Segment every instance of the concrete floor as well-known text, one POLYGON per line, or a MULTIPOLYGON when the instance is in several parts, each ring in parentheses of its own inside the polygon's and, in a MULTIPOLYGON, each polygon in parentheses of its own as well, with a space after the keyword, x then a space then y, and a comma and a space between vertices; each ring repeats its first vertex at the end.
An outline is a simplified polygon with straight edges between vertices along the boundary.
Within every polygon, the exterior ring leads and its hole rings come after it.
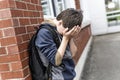
POLYGON ((116 34, 111 34, 99 36, 95 36, 93 40, 92 47, 88 55, 88 57, 83 71, 83 75, 82 75, 80 80, 120 80, 120 33, 114 33, 116 34))

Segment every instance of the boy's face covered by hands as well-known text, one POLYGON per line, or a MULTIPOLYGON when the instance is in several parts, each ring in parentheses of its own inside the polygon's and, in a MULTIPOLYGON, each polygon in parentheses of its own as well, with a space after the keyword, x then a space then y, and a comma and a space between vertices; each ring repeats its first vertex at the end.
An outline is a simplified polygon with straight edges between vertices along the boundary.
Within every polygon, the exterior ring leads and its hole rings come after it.
POLYGON ((68 28, 65 28, 62 33, 63 36, 69 39, 73 37, 78 34, 81 30, 81 28, 78 24, 76 27, 75 25, 72 29, 68 30, 68 28))
POLYGON ((70 38, 74 36, 80 32, 81 31, 81 27, 79 25, 75 26, 71 29, 65 28, 64 29, 62 20, 59 21, 55 19, 54 21, 57 27, 57 31, 64 36, 68 38, 70 38))

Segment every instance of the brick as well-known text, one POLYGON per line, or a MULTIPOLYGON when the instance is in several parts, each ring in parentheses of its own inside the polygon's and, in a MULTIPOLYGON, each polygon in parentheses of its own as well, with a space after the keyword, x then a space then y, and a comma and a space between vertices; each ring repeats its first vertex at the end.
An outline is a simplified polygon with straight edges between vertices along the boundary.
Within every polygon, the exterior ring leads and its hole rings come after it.
POLYGON ((37 0, 31 0, 31 3, 38 4, 40 4, 38 2, 40 1, 37 0))
POLYGON ((32 10, 31 12, 30 10, 29 15, 30 17, 34 17, 32 10))
POLYGON ((15 61, 19 61, 20 59, 19 54, 11 54, 13 55, 8 55, 0 56, 0 63, 7 63, 15 61))
POLYGON ((17 71, 15 72, 7 72, 1 73, 1 77, 3 80, 16 78, 23 78, 23 72, 21 71, 17 71))
POLYGON ((31 4, 27 4, 28 10, 36 10, 35 5, 31 4))
POLYGON ((24 16, 25 17, 30 17, 30 11, 25 11, 23 12, 24 16))
POLYGON ((40 5, 36 5, 36 10, 41 11, 42 11, 42 6, 40 5))
POLYGON ((27 50, 28 46, 28 42, 24 42, 26 43, 18 44, 19 52, 21 52, 25 50, 27 50))
MULTIPOLYGON (((20 53, 20 59, 22 60, 28 57, 29 55, 27 51, 23 51, 25 52, 20 53)), ((24 66, 24 65, 23 64, 23 66, 24 66)))
POLYGON ((4 37, 3 36, 3 33, 1 29, 0 31, 0 38, 4 37))
POLYGON ((26 35, 22 35, 22 39, 23 41, 27 41, 31 38, 29 38, 29 34, 24 34, 26 35))
POLYGON ((26 9, 26 4, 22 2, 16 1, 16 5, 18 9, 26 9))
POLYGON ((12 54, 17 53, 19 52, 18 47, 17 45, 11 45, 13 46, 9 46, 7 47, 8 53, 8 54, 12 54))
POLYGON ((4 34, 4 36, 15 36, 15 33, 13 28, 8 28, 3 30, 4 34))
POLYGON ((5 46, 13 44, 16 44, 17 42, 15 37, 8 37, 6 38, 2 38, 1 41, 1 46, 5 46))
POLYGON ((16 6, 15 5, 15 1, 13 0, 8 0, 9 5, 8 3, 9 7, 10 8, 15 8, 16 6))
POLYGON ((0 72, 5 71, 9 71, 9 64, 0 64, 0 72))
POLYGON ((0 55, 5 54, 6 54, 6 52, 5 47, 0 47, 0 55))
POLYGON ((39 21, 35 18, 31 18, 30 20, 31 24, 37 24, 38 22, 39 21))
POLYGON ((29 60, 28 58, 26 59, 23 61, 22 60, 22 65, 24 69, 27 65, 28 67, 29 62, 28 64, 29 60))
POLYGON ((0 1, 0 9, 4 9, 9 7, 8 0, 4 0, 0 1))
POLYGON ((16 35, 26 33, 25 27, 16 27, 15 29, 15 33, 16 35))
POLYGON ((0 2, 0 9, 11 8, 15 8, 15 4, 14 0, 3 0, 1 1, 0 2))
POLYGON ((12 17, 23 17, 23 11, 21 10, 11 10, 11 13, 12 17))
POLYGON ((19 19, 20 23, 20 25, 29 25, 30 24, 29 19, 25 18, 27 19, 19 19))
POLYGON ((20 44, 22 43, 22 37, 23 36, 19 35, 17 36, 16 37, 17 43, 20 44))
POLYGON ((22 69, 22 65, 21 61, 17 61, 17 62, 10 63, 11 69, 13 71, 19 70, 22 69))
POLYGON ((0 18, 2 19, 6 18, 10 18, 11 17, 11 13, 9 9, 3 9, 5 10, 1 10, 0 13, 0 18))
POLYGON ((19 26, 19 22, 18 19, 13 19, 13 24, 14 28, 15 26, 19 26))
POLYGON ((41 15, 41 13, 39 12, 33 12, 33 16, 36 17, 40 17, 41 15))
POLYGON ((24 69, 23 72, 24 77, 28 75, 29 73, 30 75, 29 67, 28 67, 24 69))
POLYGON ((27 32, 31 32, 35 31, 34 26, 27 26, 27 32))
POLYGON ((12 20, 10 19, 6 19, 8 20, 1 20, 0 23, 0 25, 1 23, 0 28, 5 28, 13 26, 12 25, 12 20))

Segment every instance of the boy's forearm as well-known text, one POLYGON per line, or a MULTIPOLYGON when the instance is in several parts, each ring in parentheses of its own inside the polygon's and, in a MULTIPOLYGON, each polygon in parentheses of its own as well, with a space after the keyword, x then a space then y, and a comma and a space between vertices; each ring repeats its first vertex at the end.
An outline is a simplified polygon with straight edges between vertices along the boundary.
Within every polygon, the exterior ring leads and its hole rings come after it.
POLYGON ((73 58, 77 52, 77 47, 73 39, 74 38, 71 38, 70 43, 70 48, 72 55, 73 58))
POLYGON ((68 39, 64 37, 63 38, 61 44, 58 49, 55 57, 55 61, 56 65, 60 65, 62 61, 66 48, 66 47, 68 44, 69 39, 68 39))

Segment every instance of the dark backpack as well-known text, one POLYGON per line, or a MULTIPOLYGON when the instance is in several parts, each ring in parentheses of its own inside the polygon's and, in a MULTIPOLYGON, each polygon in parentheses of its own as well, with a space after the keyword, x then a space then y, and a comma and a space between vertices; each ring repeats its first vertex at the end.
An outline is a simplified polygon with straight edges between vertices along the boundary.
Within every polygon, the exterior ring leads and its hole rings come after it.
POLYGON ((60 44, 59 39, 57 35, 57 34, 54 29, 50 27, 50 25, 45 26, 47 25, 45 24, 41 24, 43 25, 40 25, 38 30, 36 32, 32 37, 29 43, 28 49, 29 57, 29 66, 31 73, 32 80, 50 80, 52 76, 51 75, 51 69, 52 65, 49 61, 49 63, 48 67, 46 67, 44 66, 39 54, 41 53, 38 53, 38 51, 35 45, 35 41, 38 33, 41 28, 43 28, 47 29, 51 32, 54 37, 54 42, 56 43, 57 47, 58 48, 60 44))

